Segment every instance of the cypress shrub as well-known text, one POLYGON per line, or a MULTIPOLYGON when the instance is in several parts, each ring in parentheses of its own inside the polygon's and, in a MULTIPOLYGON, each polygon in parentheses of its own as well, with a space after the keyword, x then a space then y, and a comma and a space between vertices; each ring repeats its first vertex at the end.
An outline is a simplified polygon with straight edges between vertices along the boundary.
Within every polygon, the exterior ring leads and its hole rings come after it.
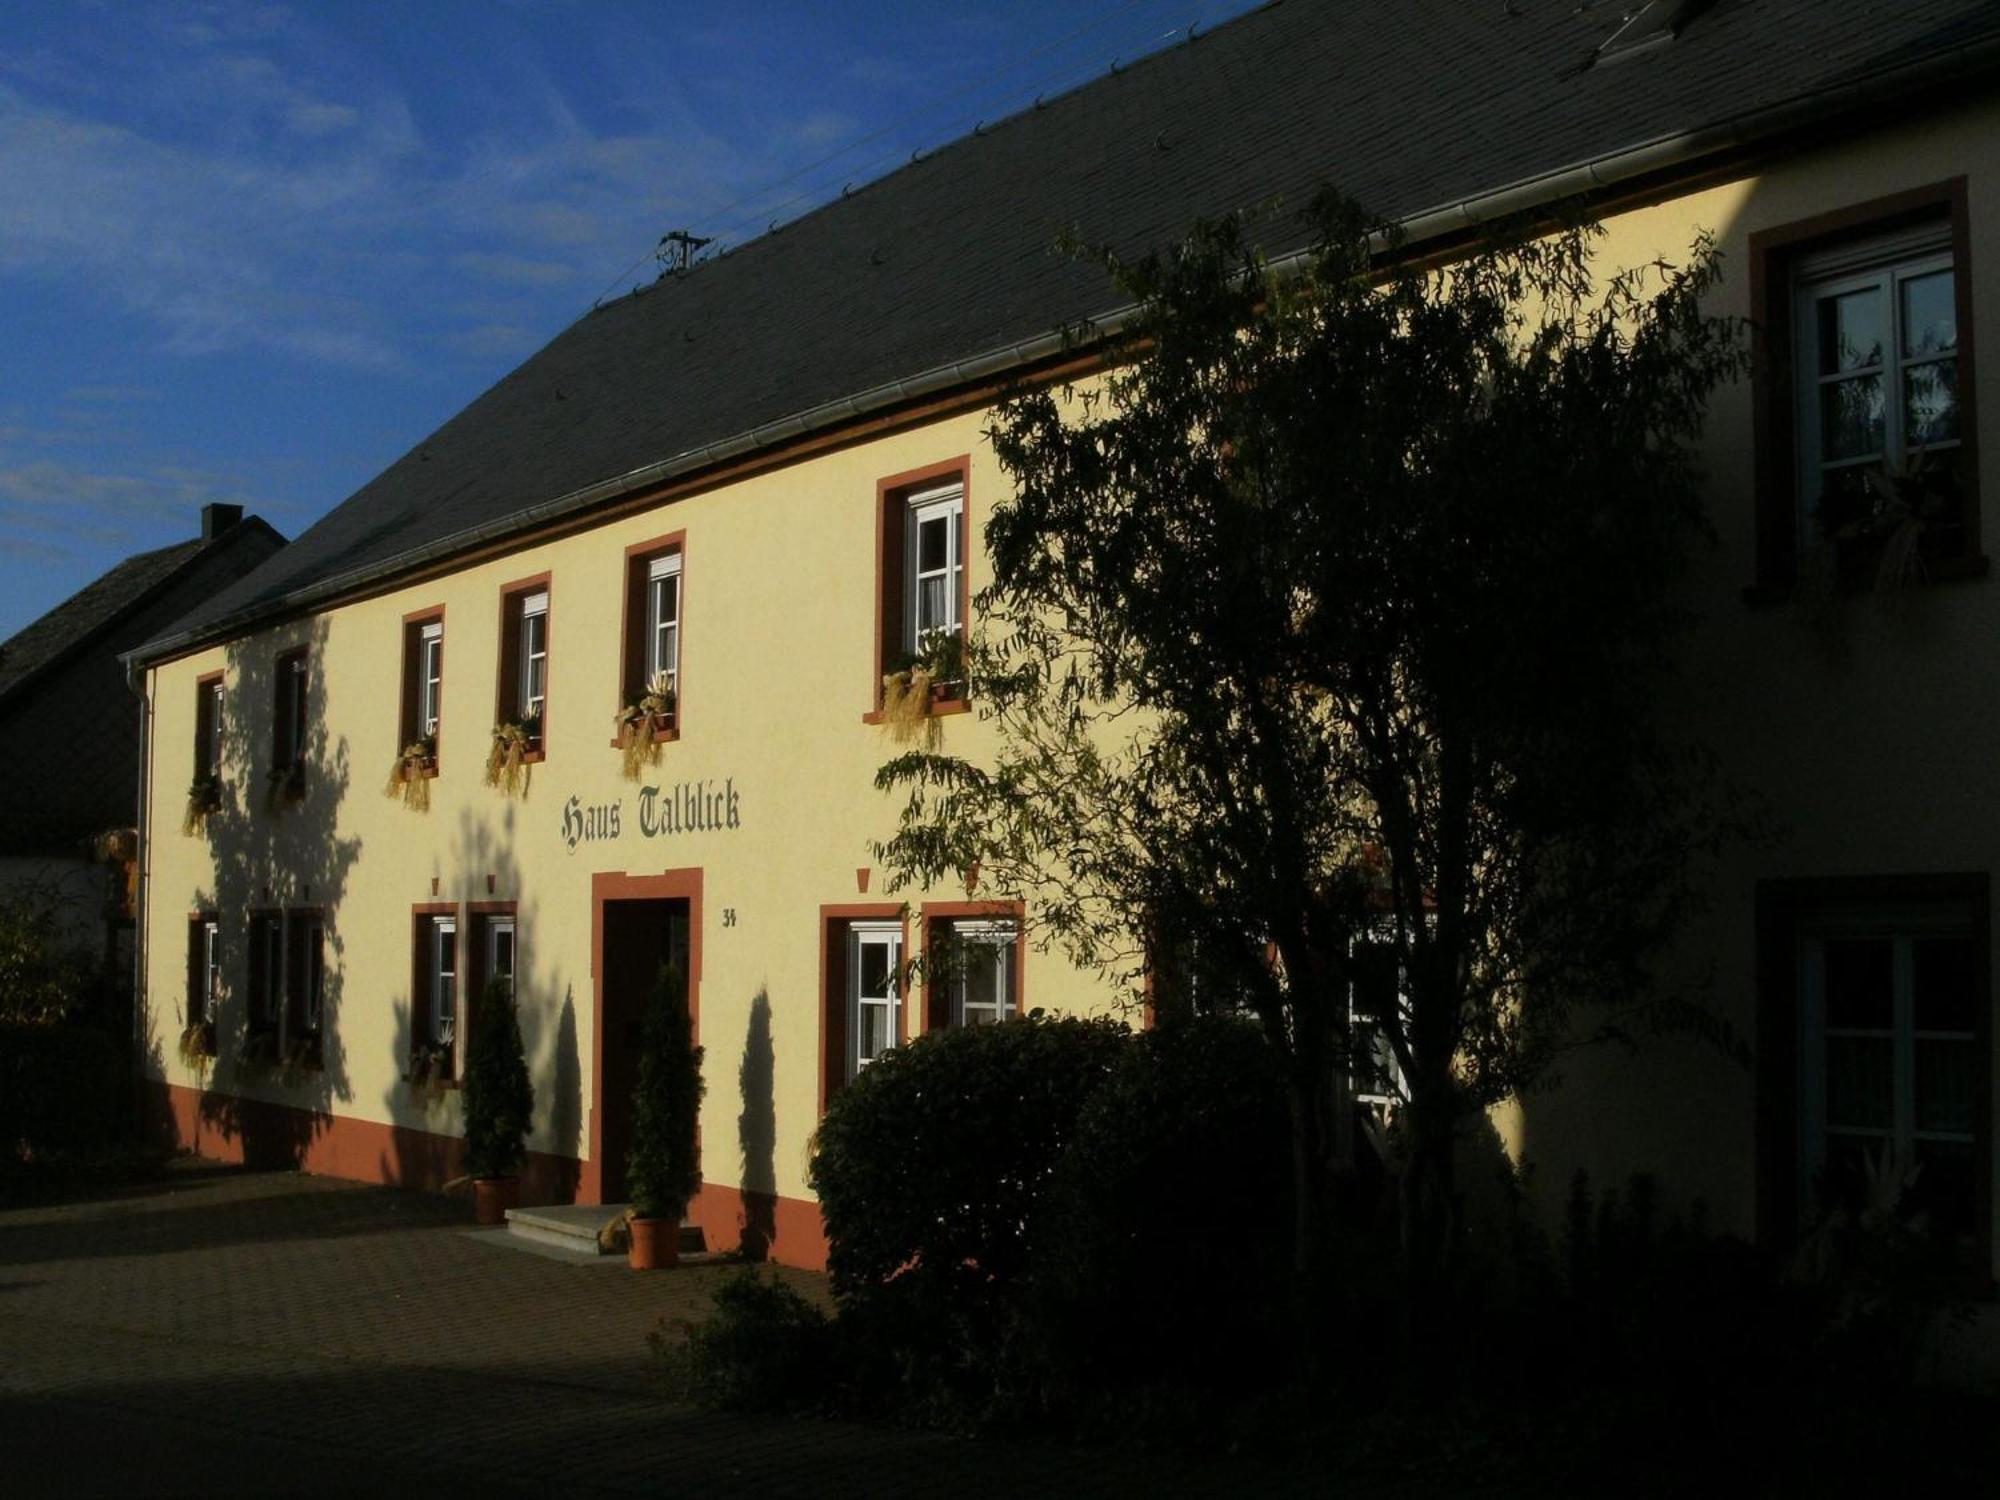
POLYGON ((526 1063, 511 981, 497 977, 486 984, 473 1009, 462 1098, 464 1110, 468 1171, 474 1178, 496 1178, 517 1175, 526 1156, 526 1137, 531 1127, 534 1095, 526 1063))
POLYGON ((685 976, 678 965, 666 964, 661 970, 645 1014, 627 1167, 628 1188, 636 1217, 681 1220, 700 1183, 697 1139, 699 1106, 706 1088, 701 1072, 704 1050, 694 1043, 685 976))

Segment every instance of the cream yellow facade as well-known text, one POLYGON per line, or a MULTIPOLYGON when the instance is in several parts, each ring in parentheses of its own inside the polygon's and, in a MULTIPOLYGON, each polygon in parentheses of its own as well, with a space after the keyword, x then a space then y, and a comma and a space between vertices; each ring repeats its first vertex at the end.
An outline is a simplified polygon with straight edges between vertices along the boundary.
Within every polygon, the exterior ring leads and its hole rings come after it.
MULTIPOLYGON (((303 1112, 302 1139, 330 1138, 358 1122, 378 1160, 328 1159, 354 1174, 429 1181, 426 1152, 459 1130, 455 1097, 434 1104, 410 1084, 413 911, 435 903, 516 902, 523 1027, 538 1095, 534 1151, 589 1163, 599 1098, 593 876, 699 872, 699 1030, 706 1057, 703 1228, 727 1245, 741 1187, 807 1205, 806 1160, 822 1097, 826 978, 822 908, 866 901, 965 902, 962 886, 886 897, 868 845, 892 829, 896 805, 871 784, 892 746, 867 714, 876 673, 879 481, 964 456, 971 590, 989 579, 976 539, 988 506, 1007 489, 975 406, 803 457, 153 667, 143 960, 152 1063, 196 1133, 246 1129, 237 1097, 303 1112), (303 1079, 237 1077, 226 1033, 249 978, 243 931, 251 909, 323 907, 329 934, 324 1067, 303 1079), (626 548, 671 532, 684 536, 680 733, 635 785, 609 743, 619 696, 626 548), (541 572, 550 575, 548 750, 523 798, 506 798, 481 779, 496 704, 503 586, 541 572), (441 607, 445 624, 439 772, 425 813, 382 795, 396 752, 404 617, 441 607), (310 649, 310 747, 304 800, 273 808, 266 793, 275 658, 300 644, 310 649), (221 916, 225 989, 220 1061, 196 1070, 175 1055, 185 1004, 189 913, 212 910, 221 916), (203 836, 183 835, 181 789, 191 777, 198 679, 224 672, 226 807, 203 836), (724 793, 735 825, 660 834, 639 806, 646 785, 724 793), (759 999, 769 1005, 769 1129, 745 1127, 762 1102, 759 999)), ((1749 1043, 1760 1039, 1757 903, 1770 881, 1986 873, 2000 860, 2000 696, 2000 585, 1983 575, 1828 603, 1745 602, 1756 572, 1758 503, 1752 387, 1719 392, 1708 431, 1709 508, 1719 536, 1690 581, 1696 613, 1673 715, 1720 752, 1729 776, 1766 800, 1776 837, 1730 850, 1715 867, 1711 902, 1675 960, 1680 977, 1707 977, 1714 1008, 1749 1043)), ((1713 310, 1749 317, 1754 234, 1963 177, 1972 278, 1960 336, 2000 304, 2000 104, 1975 102, 1812 147, 1608 217, 1601 267, 1683 257, 1697 230, 1713 232, 1725 259, 1713 310)), ((1760 1214, 1760 1074, 1712 1045, 1669 1037, 1630 1053, 1599 1048, 1566 1062, 1564 1085, 1497 1113, 1499 1139, 1554 1198, 1578 1166, 1603 1183, 1652 1170, 1676 1199, 1705 1198, 1718 1228, 1752 1231, 1760 1214)), ((1126 991, 1031 947, 1019 983, 1023 1006, 1139 1018, 1126 991)), ((1982 1021, 1981 1212, 1991 1214, 1997 1040, 1982 1021)), ((1963 414, 1984 454, 2000 455, 2000 411, 1989 391, 1963 414)), ((941 720, 947 745, 976 751, 989 729, 974 712, 941 720)), ((780 1231, 774 1254, 809 1261, 819 1252, 780 1231)), ((923 1029, 913 995, 903 1034, 923 1029)))

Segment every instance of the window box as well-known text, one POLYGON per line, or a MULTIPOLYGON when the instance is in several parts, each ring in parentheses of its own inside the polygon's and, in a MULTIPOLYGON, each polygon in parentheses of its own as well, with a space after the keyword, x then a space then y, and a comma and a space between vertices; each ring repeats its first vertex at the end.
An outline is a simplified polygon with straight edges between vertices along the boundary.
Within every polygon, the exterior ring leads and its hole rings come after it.
POLYGON ((429 806, 429 782, 439 774, 435 739, 427 735, 406 745, 392 768, 385 790, 385 796, 401 799, 405 806, 415 811, 427 811, 429 806))
POLYGON ((542 722, 538 715, 524 719, 503 719, 494 726, 485 773, 485 783, 508 796, 526 793, 534 764, 541 762, 542 722))
POLYGON ((199 1070, 216 1057, 216 1040, 214 1022, 206 1019, 188 1023, 179 1036, 177 1050, 181 1062, 190 1069, 199 1070))
POLYGON ((629 780, 639 780, 645 767, 659 763, 661 745, 676 738, 676 694, 671 680, 663 675, 650 679, 643 693, 627 702, 615 717, 616 733, 612 744, 621 751, 623 776, 629 780))

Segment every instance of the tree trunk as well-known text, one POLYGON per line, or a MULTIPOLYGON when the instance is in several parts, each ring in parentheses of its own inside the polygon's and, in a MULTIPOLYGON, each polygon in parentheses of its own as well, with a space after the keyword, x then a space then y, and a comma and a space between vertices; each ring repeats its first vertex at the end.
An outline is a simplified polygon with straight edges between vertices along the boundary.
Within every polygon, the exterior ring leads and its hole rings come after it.
POLYGON ((1450 1301, 1458 1226, 1455 1174, 1456 1115, 1443 1082, 1436 1091, 1415 1089, 1407 1114, 1409 1150, 1399 1196, 1400 1235, 1405 1281, 1403 1314, 1409 1373, 1420 1380, 1424 1371, 1437 1367, 1434 1358, 1450 1325, 1450 1301))

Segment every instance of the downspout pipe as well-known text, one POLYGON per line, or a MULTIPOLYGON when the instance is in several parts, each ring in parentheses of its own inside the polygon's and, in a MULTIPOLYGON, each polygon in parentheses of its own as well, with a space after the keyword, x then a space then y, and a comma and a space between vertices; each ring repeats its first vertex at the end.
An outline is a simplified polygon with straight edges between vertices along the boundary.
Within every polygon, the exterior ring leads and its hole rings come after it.
MULTIPOLYGON (((594 507, 799 437, 808 436, 1113 340, 1137 317, 1137 306, 1128 304, 1083 321, 823 403, 415 547, 394 556, 344 571, 181 634, 165 637, 138 649, 151 662, 243 633, 253 626, 321 605, 492 542, 578 516, 594 507)), ((1934 95, 2000 69, 2000 35, 1874 72, 1695 129, 1666 135, 1403 216, 1394 231, 1405 251, 1674 170, 1692 169, 1760 144, 1921 91, 1934 95)), ((1312 252, 1299 249, 1270 262, 1279 274, 1305 264, 1312 252)))
POLYGON ((151 742, 153 713, 147 684, 149 670, 135 658, 126 657, 126 685, 138 701, 140 720, 137 787, 138 800, 135 845, 134 914, 131 1083, 135 1118, 143 1118, 141 1095, 146 1082, 144 1071, 148 1011, 146 991, 148 940, 148 902, 150 883, 151 742))

